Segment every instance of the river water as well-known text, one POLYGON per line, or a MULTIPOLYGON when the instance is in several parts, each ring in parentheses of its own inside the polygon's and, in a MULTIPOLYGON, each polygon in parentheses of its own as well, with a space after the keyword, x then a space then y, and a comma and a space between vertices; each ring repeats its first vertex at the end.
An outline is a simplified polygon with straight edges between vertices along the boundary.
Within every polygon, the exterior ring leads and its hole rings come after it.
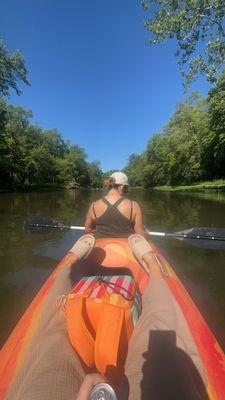
MULTIPOLYGON (((0 343, 4 342, 38 290, 49 275, 56 264, 79 236, 80 232, 60 230, 53 231, 43 234, 28 234, 23 229, 24 220, 31 216, 49 217, 73 225, 83 225, 89 203, 103 194, 99 191, 70 191, 61 192, 25 193, 0 193, 0 343)), ((156 242, 172 265, 199 308, 223 349, 225 350, 225 250, 202 248, 196 247, 185 242, 174 239, 157 239, 156 242)), ((129 197, 139 202, 143 211, 145 225, 155 231, 170 232, 177 231, 193 227, 225 227, 225 193, 180 193, 156 192, 141 190, 131 190, 129 197)))

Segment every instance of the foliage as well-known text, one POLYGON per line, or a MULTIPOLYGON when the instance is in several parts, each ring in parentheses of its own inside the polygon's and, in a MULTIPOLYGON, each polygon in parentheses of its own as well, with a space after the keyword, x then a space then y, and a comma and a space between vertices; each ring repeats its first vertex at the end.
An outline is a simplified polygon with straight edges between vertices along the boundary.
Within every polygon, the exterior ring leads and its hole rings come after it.
POLYGON ((207 180, 221 179, 225 178, 225 71, 219 79, 215 87, 211 89, 207 98, 201 98, 197 92, 193 93, 184 101, 178 103, 176 110, 164 128, 163 131, 150 137, 145 150, 141 155, 131 155, 125 170, 129 176, 130 181, 133 186, 141 185, 147 188, 161 185, 188 185, 193 184, 207 180))
POLYGON ((117 171, 116 169, 113 169, 103 172, 103 179, 105 179, 105 180, 109 178, 111 174, 117 171))
MULTIPOLYGON (((29 83, 27 77, 27 72, 22 54, 17 50, 10 54, 6 48, 2 40, 0 42, 0 95, 4 96, 8 96, 10 88, 14 89, 19 96, 22 93, 18 86, 18 81, 21 81, 29 86, 29 83)), ((0 117, 1 119, 1 114, 0 117)))
POLYGON ((131 186, 142 186, 143 182, 143 174, 144 160, 145 156, 144 154, 142 155, 131 154, 128 160, 128 164, 126 168, 125 166, 124 172, 128 175, 129 179, 129 182, 131 186))
POLYGON ((186 101, 179 104, 176 111, 165 128, 165 131, 168 138, 169 150, 169 156, 167 157, 168 165, 168 179, 170 184, 178 184, 183 183, 187 184, 197 182, 204 177, 203 165, 203 141, 209 132, 209 123, 207 107, 206 108, 205 100, 195 99, 191 95, 186 101))
POLYGON ((90 183, 92 188, 101 188, 103 185, 103 172, 101 171, 100 162, 98 161, 94 161, 88 164, 89 178, 90 176, 90 183))
POLYGON ((208 178, 223 178, 225 175, 225 70, 219 78, 218 82, 214 88, 210 90, 208 98, 209 111, 210 125, 210 135, 206 137, 204 142, 205 146, 205 151, 208 156, 206 166, 210 172, 208 178))
POLYGON ((93 187, 100 186, 101 172, 99 163, 96 161, 89 165, 86 160, 87 156, 84 150, 77 145, 71 145, 67 142, 63 140, 59 132, 56 129, 44 130, 38 126, 30 124, 30 120, 33 114, 30 110, 26 110, 19 106, 8 105, 5 100, 0 98, 0 174, 1 188, 15 189, 20 188, 37 188, 45 186, 64 186, 74 180, 80 187, 93 185, 93 187))
POLYGON ((187 100, 178 104, 177 109, 165 127, 163 132, 150 138, 147 146, 146 157, 147 164, 144 168, 144 182, 145 186, 152 186, 168 184, 175 185, 183 183, 187 184, 199 181, 203 177, 202 162, 202 140, 208 128, 208 119, 204 101, 199 100, 196 104, 192 104, 190 97, 187 100))
POLYGON ((208 82, 215 82, 217 73, 224 64, 225 58, 225 30, 224 26, 225 18, 225 2, 220 0, 186 0, 182 1, 176 0, 141 0, 144 9, 150 13, 150 17, 144 24, 148 31, 151 32, 150 43, 153 44, 165 43, 167 39, 176 39, 178 44, 178 49, 175 55, 179 56, 179 62, 184 80, 184 84, 187 88, 198 74, 205 74, 208 82))

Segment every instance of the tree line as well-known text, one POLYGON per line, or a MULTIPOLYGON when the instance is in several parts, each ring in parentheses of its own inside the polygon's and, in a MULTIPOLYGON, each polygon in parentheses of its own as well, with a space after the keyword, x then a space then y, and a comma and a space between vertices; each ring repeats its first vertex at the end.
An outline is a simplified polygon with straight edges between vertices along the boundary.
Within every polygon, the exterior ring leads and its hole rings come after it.
POLYGON ((178 103, 175 113, 171 117, 161 132, 151 136, 143 153, 139 155, 133 154, 129 157, 128 163, 124 170, 129 175, 132 186, 143 186, 147 188, 162 185, 184 185, 191 184, 207 180, 225 179, 225 70, 219 78, 214 88, 210 90, 206 98, 201 98, 197 92, 193 93, 184 101, 178 103))
MULTIPOLYGON (((76 184, 87 187, 101 187, 103 179, 110 174, 102 172, 98 160, 88 164, 86 152, 79 145, 72 145, 63 139, 60 133, 55 129, 46 130, 31 123, 32 112, 19 106, 10 105, 6 100, 10 94, 10 90, 14 90, 18 95, 22 94, 17 82, 29 85, 24 59, 20 52, 9 53, 2 41, 0 41, 0 185, 0 189, 36 188, 50 186, 64 186, 68 184, 76 184)), ((175 185, 196 183, 205 180, 225 179, 225 71, 217 79, 210 79, 216 82, 215 87, 210 90, 206 98, 201 98, 199 94, 193 93, 184 101, 178 103, 176 110, 162 131, 150 137, 144 152, 140 155, 132 154, 129 158, 128 163, 124 170, 128 175, 133 186, 143 186, 147 188, 159 185, 175 185)), ((146 25, 148 29, 157 35, 157 44, 165 37, 170 37, 169 25, 164 25, 165 10, 175 18, 178 4, 170 1, 164 4, 160 14, 160 22, 153 20, 146 25)), ((224 58, 224 49, 223 31, 220 31, 220 41, 218 65, 222 65, 224 58)), ((217 26, 220 26, 225 13, 215 13, 217 26)), ((214 5, 209 8, 210 14, 221 9, 214 0, 214 5)), ((174 31, 182 35, 179 24, 174 24, 174 31)), ((182 20, 184 31, 188 31, 188 25, 186 20, 182 20)), ((199 20, 191 33, 203 24, 199 20)), ((209 69, 214 62, 212 58, 208 62, 209 69)), ((190 9, 190 15, 198 11, 190 9)), ((186 17, 181 13, 181 19, 186 17)), ((195 41, 199 40, 196 36, 195 41)))
POLYGON ((0 176, 1 188, 13 189, 24 188, 32 188, 64 186, 70 184, 85 187, 102 187, 102 172, 98 161, 88 163, 85 151, 79 145, 72 145, 63 139, 60 133, 55 129, 46 130, 29 122, 32 116, 32 112, 21 107, 8 104, 3 98, 0 98, 0 176))
POLYGON ((16 106, 9 104, 6 100, 9 96, 12 89, 19 95, 22 94, 17 82, 22 82, 28 85, 27 72, 22 54, 17 49, 14 53, 9 53, 3 42, 4 41, 0 41, 0 189, 30 189, 32 188, 66 186, 67 184, 84 187, 102 187, 102 174, 99 161, 87 162, 87 156, 84 150, 80 146, 71 144, 63 139, 60 133, 55 129, 46 130, 38 126, 31 123, 32 114, 32 110, 27 110, 20 106, 16 106))

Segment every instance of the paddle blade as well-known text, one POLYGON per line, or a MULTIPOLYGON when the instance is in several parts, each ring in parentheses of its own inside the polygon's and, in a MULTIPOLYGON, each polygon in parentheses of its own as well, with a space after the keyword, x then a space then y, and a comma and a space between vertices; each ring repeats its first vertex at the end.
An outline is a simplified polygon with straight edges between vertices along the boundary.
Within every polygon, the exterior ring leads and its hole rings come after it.
POLYGON ((177 237, 178 239, 183 240, 189 244, 194 246, 197 247, 204 248, 221 250, 225 250, 225 228, 202 227, 198 227, 196 228, 191 228, 183 231, 177 232, 175 233, 178 235, 185 235, 185 237, 177 237))
POLYGON ((28 218, 24 223, 24 229, 26 232, 33 233, 39 233, 44 234, 42 233, 47 233, 52 229, 63 229, 68 228, 68 227, 64 225, 53 219, 47 218, 31 217, 33 218, 28 218))

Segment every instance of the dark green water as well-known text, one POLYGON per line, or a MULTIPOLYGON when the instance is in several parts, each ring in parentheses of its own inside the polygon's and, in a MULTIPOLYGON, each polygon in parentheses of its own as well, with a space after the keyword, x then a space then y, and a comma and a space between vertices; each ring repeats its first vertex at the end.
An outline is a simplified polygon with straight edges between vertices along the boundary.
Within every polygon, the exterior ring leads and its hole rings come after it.
MULTIPOLYGON (((68 192, 22 193, 0 194, 0 339, 1 345, 9 334, 33 297, 59 260, 71 246, 79 234, 74 231, 53 231, 43 235, 33 235, 23 232, 23 221, 30 216, 41 216, 54 218, 62 222, 74 225, 83 225, 89 203, 103 194, 97 191, 66 191, 68 192)), ((217 338, 223 349, 225 349, 225 250, 216 250, 204 249, 192 246, 174 239, 167 240, 162 239, 156 241, 167 257, 199 308, 217 338)), ((192 227, 225 227, 225 194, 219 193, 201 193, 203 194, 152 192, 140 190, 131 191, 129 196, 140 203, 143 211, 145 224, 155 231, 177 231, 192 227)))

